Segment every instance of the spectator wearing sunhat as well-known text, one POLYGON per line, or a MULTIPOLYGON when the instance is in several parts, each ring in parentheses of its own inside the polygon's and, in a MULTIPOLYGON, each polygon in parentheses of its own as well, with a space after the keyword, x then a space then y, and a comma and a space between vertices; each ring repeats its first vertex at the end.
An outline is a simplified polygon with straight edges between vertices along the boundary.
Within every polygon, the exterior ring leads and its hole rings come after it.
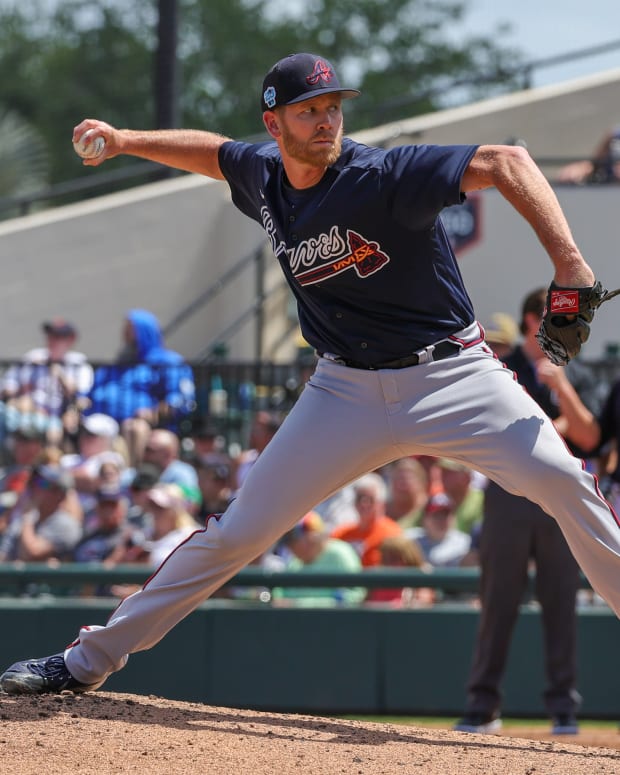
POLYGON ((146 492, 147 508, 152 518, 150 527, 143 532, 134 532, 134 539, 127 547, 121 562, 144 562, 153 567, 158 567, 175 547, 200 527, 187 510, 183 491, 177 485, 159 482, 146 492))
POLYGON ((175 547, 200 527, 187 510, 185 495, 180 487, 174 484, 158 483, 148 492, 148 500, 153 519, 153 523, 150 539, 148 561, 152 567, 158 567, 175 547))
POLYGON ((66 559, 80 539, 82 532, 80 523, 71 512, 67 504, 73 492, 73 479, 69 473, 56 464, 46 464, 35 468, 29 480, 26 499, 22 501, 11 516, 11 520, 0 545, 0 560, 22 560, 28 562, 39 562, 66 559))
MULTIPOLYGON (((131 524, 126 534, 124 546, 119 546, 110 559, 122 563, 144 563, 156 569, 175 548, 200 527, 187 510, 183 491, 177 485, 158 482, 145 493, 147 509, 150 515, 149 525, 143 530, 131 524)), ((122 599, 136 591, 140 587, 130 584, 120 584, 111 586, 111 592, 122 599)))
POLYGON ((45 337, 45 345, 26 352, 19 362, 7 370, 0 384, 0 394, 7 407, 5 422, 6 430, 11 431, 24 422, 25 417, 47 432, 51 440, 58 442, 66 434, 72 434, 76 427, 78 411, 86 405, 86 398, 93 385, 93 370, 85 354, 72 349, 78 336, 78 332, 74 324, 62 318, 55 318, 42 323, 41 329, 45 337))
POLYGON ((483 325, 485 336, 485 340, 498 357, 502 360, 512 351, 518 342, 519 334, 519 328, 515 319, 510 314, 499 312, 492 314, 488 320, 483 325))

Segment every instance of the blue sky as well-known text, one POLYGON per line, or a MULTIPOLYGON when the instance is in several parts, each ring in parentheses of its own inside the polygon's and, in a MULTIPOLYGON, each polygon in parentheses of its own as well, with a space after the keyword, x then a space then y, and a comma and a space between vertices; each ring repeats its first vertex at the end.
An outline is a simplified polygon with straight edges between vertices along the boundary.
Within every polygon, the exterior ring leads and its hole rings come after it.
MULTIPOLYGON (((508 39, 525 54, 527 60, 537 60, 620 40, 620 0, 467 0, 467 12, 463 23, 459 25, 460 32, 490 35, 499 22, 510 22, 512 29, 508 39)), ((533 86, 540 86, 580 77, 620 66, 620 46, 609 53, 535 71, 533 86)))

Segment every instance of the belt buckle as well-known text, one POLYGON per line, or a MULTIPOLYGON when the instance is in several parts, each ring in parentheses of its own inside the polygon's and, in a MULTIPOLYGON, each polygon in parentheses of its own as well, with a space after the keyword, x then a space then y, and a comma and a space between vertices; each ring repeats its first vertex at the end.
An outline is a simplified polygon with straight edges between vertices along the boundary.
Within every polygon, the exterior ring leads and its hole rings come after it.
POLYGON ((326 352, 321 355, 325 359, 338 364, 346 366, 346 362, 342 357, 330 352, 326 352))
POLYGON ((413 353, 418 357, 418 364, 421 364, 433 361, 433 352, 435 348, 435 344, 432 344, 413 353))

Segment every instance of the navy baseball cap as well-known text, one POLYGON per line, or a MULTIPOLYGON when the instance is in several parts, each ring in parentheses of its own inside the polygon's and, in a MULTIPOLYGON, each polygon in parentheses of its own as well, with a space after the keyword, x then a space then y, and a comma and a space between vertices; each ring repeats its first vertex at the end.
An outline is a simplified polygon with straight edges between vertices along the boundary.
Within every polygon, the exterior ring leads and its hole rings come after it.
POLYGON ((360 95, 359 90, 342 87, 331 63, 326 59, 314 54, 306 53, 298 53, 286 57, 278 61, 269 71, 265 77, 263 83, 261 105, 263 111, 271 110, 278 106, 294 104, 321 94, 335 92, 340 92, 344 98, 351 98, 360 95))
POLYGON ((71 338, 77 336, 77 329, 72 323, 62 318, 54 318, 53 320, 42 322, 42 329, 46 334, 60 338, 71 338))

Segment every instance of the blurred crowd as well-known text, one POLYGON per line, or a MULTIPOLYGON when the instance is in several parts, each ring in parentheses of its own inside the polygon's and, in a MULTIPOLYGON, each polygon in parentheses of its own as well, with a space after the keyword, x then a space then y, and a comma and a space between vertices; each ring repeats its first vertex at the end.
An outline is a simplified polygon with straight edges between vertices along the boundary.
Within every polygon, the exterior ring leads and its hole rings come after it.
MULTIPOLYGON (((255 410, 246 445, 230 445, 207 411, 196 414, 196 390, 191 367, 164 343, 159 322, 148 310, 129 310, 122 326, 120 349, 115 363, 94 369, 85 355, 74 348, 79 334, 74 324, 60 318, 42 323, 43 343, 6 370, 0 382, 0 442, 4 463, 0 473, 0 562, 99 563, 106 567, 133 562, 156 568, 179 542, 204 527, 210 515, 223 512, 284 419, 285 412, 255 410), (192 418, 180 431, 183 418, 192 418)), ((369 567, 415 568, 425 573, 437 568, 478 567, 485 519, 490 502, 487 477, 455 460, 419 455, 400 459, 358 479, 318 504, 271 549, 253 562, 271 571, 312 569, 356 572, 369 567)), ((585 365, 579 371, 585 414, 579 426, 564 400, 567 380, 543 362, 532 344, 544 303, 542 289, 526 298, 520 324, 500 312, 485 327, 487 344, 501 360, 521 353, 548 396, 558 430, 570 444, 573 427, 580 435, 575 446, 615 498, 618 465, 614 442, 616 434, 613 394, 594 379, 588 383, 585 365)), ((432 605, 449 596, 430 585, 426 587, 316 589, 310 587, 265 589, 224 587, 218 595, 231 598, 267 600, 274 605, 338 605, 356 603, 412 607, 432 605)), ((124 596, 132 591, 130 586, 97 587, 96 594, 124 596)))

